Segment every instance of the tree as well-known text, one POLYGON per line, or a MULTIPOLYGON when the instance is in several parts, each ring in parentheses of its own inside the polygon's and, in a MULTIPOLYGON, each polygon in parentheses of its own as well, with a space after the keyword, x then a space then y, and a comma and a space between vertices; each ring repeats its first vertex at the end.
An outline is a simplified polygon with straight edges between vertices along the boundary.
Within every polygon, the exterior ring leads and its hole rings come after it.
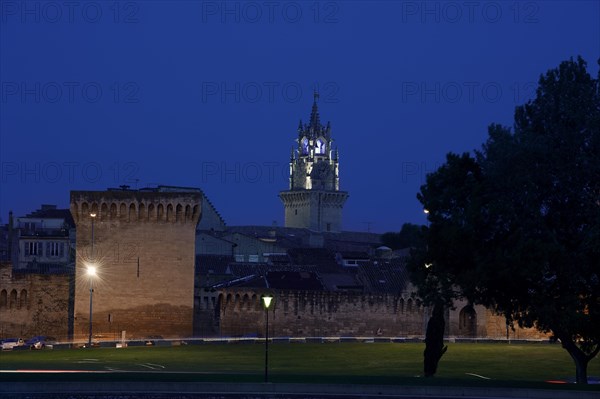
POLYGON ((420 246, 423 242, 423 238, 421 232, 421 226, 419 225, 408 223, 404 223, 399 233, 391 232, 384 233, 381 237, 382 244, 393 249, 401 249, 420 246))
POLYGON ((534 327, 557 338, 575 361, 577 383, 587 383, 587 364, 600 350, 600 77, 594 79, 587 73, 585 60, 579 59, 564 62, 540 77, 535 99, 516 108, 514 130, 498 125, 490 125, 488 141, 474 154, 448 154, 445 164, 428 176, 417 197, 429 213, 430 226, 425 232, 427 248, 415 252, 412 267, 421 294, 438 295, 446 301, 459 297, 484 305, 507 317, 508 322, 523 327, 534 327))
POLYGON ((439 300, 433 307, 432 315, 429 320, 427 326, 425 342, 426 346, 424 353, 424 373, 425 377, 433 377, 436 373, 439 362, 441 358, 447 350, 447 346, 445 346, 443 341, 445 325, 444 314, 444 304, 439 300))

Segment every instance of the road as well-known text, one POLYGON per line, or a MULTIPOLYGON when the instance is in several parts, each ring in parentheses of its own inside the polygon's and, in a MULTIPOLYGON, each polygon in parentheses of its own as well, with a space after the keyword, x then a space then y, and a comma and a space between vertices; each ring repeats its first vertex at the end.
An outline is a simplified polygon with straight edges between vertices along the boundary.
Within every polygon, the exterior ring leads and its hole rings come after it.
POLYGON ((236 383, 152 382, 15 382, 3 380, 0 386, 0 398, 5 399, 165 399, 260 399, 264 398, 277 399, 359 398, 363 399, 388 398, 427 398, 431 399, 438 398, 450 399, 455 398, 467 398, 474 399, 483 398, 540 399, 544 398, 569 399, 598 399, 598 391, 591 392, 535 389, 500 388, 450 387, 434 387, 353 385, 351 381, 345 384, 236 383))

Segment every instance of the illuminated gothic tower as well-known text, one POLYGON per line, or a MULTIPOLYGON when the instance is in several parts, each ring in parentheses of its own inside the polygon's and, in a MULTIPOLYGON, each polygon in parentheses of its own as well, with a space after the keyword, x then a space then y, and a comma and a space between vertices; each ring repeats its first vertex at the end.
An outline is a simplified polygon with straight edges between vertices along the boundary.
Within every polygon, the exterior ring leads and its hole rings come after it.
POLYGON ((341 230, 341 219, 343 206, 348 196, 347 192, 339 191, 339 162, 338 151, 332 148, 331 128, 329 121, 326 126, 321 125, 317 103, 319 94, 315 93, 309 124, 303 124, 301 120, 298 128, 297 149, 292 148, 290 166, 289 190, 280 192, 279 196, 283 202, 285 209, 285 227, 307 228, 314 231, 328 231, 337 232, 341 230))

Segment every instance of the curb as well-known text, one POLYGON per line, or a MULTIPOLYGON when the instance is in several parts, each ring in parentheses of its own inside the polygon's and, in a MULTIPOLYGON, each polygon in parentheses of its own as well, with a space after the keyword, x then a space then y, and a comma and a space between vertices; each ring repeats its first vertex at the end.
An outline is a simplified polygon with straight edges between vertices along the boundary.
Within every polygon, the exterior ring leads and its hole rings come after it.
POLYGON ((129 395, 134 394, 207 394, 230 395, 250 394, 255 395, 301 395, 306 398, 314 395, 320 397, 326 396, 395 397, 479 398, 517 398, 540 399, 550 398, 565 399, 571 398, 586 399, 598 399, 598 391, 581 391, 509 388, 451 387, 384 386, 332 384, 247 383, 238 383, 234 384, 218 383, 143 382, 4 382, 0 386, 0 395, 29 395, 34 394, 57 395, 89 394, 96 396, 103 394, 129 395))

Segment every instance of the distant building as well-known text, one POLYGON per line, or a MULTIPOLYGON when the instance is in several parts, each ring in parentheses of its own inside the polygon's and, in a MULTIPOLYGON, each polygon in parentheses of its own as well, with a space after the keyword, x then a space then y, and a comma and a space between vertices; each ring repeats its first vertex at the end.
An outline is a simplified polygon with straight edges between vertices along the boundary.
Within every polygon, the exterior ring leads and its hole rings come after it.
POLYGON ((11 261, 12 232, 13 220, 12 211, 9 214, 9 223, 5 225, 0 225, 0 262, 7 262, 11 261))
POLYGON ((100 339, 120 337, 121 331, 126 331, 127 338, 142 338, 147 336, 182 337, 191 336, 193 331, 195 233, 200 216, 202 197, 201 191, 197 189, 166 186, 136 190, 124 186, 120 189, 110 189, 106 191, 71 191, 71 212, 77 227, 77 251, 74 319, 74 339, 79 340, 86 339, 89 331, 90 282, 93 284, 93 335, 100 339), (86 275, 87 266, 96 266, 98 277, 91 279, 86 275))
MULTIPOLYGON (((17 217, 11 229, 13 233, 11 239, 12 260, 15 269, 42 270, 65 267, 69 265, 73 266, 74 259, 73 255, 74 243, 74 224, 69 209, 57 209, 56 205, 42 205, 40 209, 21 217, 17 217)), ((12 219, 12 215, 8 218, 12 219)))
POLYGON ((71 334, 72 328, 73 298, 70 294, 74 283, 74 224, 68 209, 59 209, 54 205, 42 205, 40 209, 21 217, 14 218, 12 212, 9 213, 9 224, 0 228, 0 337, 27 337, 43 334, 59 340, 67 340, 71 334))
POLYGON ((304 125, 301 120, 298 129, 297 148, 291 151, 290 167, 289 190, 280 192, 279 196, 284 204, 285 212, 285 227, 305 228, 316 231, 338 232, 342 230, 342 209, 349 193, 340 190, 339 173, 339 155, 337 149, 334 150, 332 144, 331 127, 329 123, 325 126, 321 124, 317 103, 318 95, 316 92, 309 123, 304 125))

